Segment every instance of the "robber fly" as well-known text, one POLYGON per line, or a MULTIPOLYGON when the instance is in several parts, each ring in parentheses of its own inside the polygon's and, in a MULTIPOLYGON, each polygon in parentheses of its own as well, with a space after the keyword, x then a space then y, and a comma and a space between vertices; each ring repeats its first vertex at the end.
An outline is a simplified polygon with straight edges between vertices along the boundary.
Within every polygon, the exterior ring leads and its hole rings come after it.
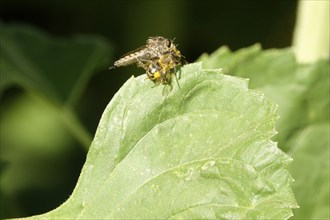
POLYGON ((142 67, 146 67, 145 64, 146 64, 153 60, 158 58, 167 51, 172 50, 173 50, 173 46, 175 47, 172 42, 172 41, 167 39, 163 37, 149 37, 147 41, 146 40, 146 45, 140 47, 126 54, 121 58, 114 63, 114 67, 117 67, 124 66, 136 63, 140 66, 142 67))
POLYGON ((148 78, 152 81, 157 85, 162 84, 166 85, 171 83, 171 72, 172 68, 176 73, 176 67, 180 66, 186 63, 184 58, 176 47, 172 40, 167 39, 163 37, 157 36, 159 37, 151 37, 146 41, 146 45, 139 48, 125 55, 120 59, 115 62, 113 67, 109 67, 111 68, 129 65, 135 63, 140 67, 145 68, 148 78))

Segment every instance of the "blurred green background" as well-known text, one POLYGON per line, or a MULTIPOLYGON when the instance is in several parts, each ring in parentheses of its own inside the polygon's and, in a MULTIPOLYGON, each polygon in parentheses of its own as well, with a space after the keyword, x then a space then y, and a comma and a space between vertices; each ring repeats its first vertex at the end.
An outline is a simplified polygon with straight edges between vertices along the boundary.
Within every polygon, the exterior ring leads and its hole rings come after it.
MULTIPOLYGON (((204 52, 210 53, 223 45, 228 45, 233 51, 260 42, 263 48, 282 48, 291 46, 296 14, 297 1, 187 1, 181 0, 173 1, 138 1, 74 0, 68 1, 34 0, 1 0, 0 5, 0 23, 7 27, 20 23, 30 25, 56 40, 62 45, 62 40, 73 39, 76 35, 101 36, 100 45, 106 45, 106 60, 91 70, 92 74, 85 79, 73 100, 64 92, 57 98, 48 100, 46 95, 16 83, 9 84, 4 88, 0 97, 1 107, 1 197, 0 218, 21 217, 43 213, 58 206, 68 198, 74 187, 85 159, 89 143, 94 134, 103 110, 114 94, 131 75, 143 74, 143 70, 134 67, 124 67, 109 71, 108 67, 123 54, 144 44, 147 37, 160 35, 174 40, 189 62, 193 62, 204 52), (69 127, 73 124, 75 128, 69 127)), ((59 73, 59 84, 69 89, 75 79, 68 79, 59 73)), ((53 50, 49 50, 44 62, 57 64, 57 60, 51 60, 53 50)), ((27 48, 33 49, 34 45, 29 44, 27 48)), ((73 54, 78 59, 81 53, 73 54)), ((71 72, 65 73, 69 78, 71 72)))

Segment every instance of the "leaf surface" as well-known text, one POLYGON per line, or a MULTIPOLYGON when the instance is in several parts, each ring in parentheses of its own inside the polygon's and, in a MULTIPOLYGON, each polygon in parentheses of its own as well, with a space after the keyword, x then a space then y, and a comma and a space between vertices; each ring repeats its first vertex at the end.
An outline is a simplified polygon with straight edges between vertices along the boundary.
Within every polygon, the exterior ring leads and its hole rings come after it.
POLYGON ((250 88, 259 90, 272 100, 279 106, 277 112, 280 117, 275 126, 279 132, 274 139, 279 142, 281 149, 288 150, 288 141, 296 131, 312 123, 324 120, 329 120, 329 95, 330 91, 329 78, 329 61, 324 59, 310 65, 299 65, 296 61, 293 53, 290 48, 286 49, 271 49, 262 51, 261 45, 257 44, 250 47, 241 49, 235 52, 231 52, 227 47, 221 47, 213 53, 209 55, 205 54, 198 59, 203 62, 203 68, 223 68, 225 74, 242 77, 250 79, 250 88))
POLYGON ((329 189, 329 172, 330 168, 329 161, 330 132, 328 123, 320 123, 308 127, 299 133, 291 142, 292 149, 288 153, 293 156, 294 161, 290 166, 290 170, 294 176, 295 180, 296 180, 293 186, 300 208, 294 211, 294 219, 326 219, 330 217, 329 206, 330 208, 329 199, 330 194, 329 189))
POLYGON ((73 219, 118 218, 135 219, 176 218, 203 219, 218 218, 231 219, 235 218, 284 219, 289 218, 296 203, 290 187, 292 180, 286 168, 291 159, 269 139, 275 134, 274 125, 277 118, 275 113, 276 106, 257 91, 248 90, 246 80, 221 74, 220 70, 202 69, 200 63, 185 65, 181 70, 180 90, 175 84, 172 92, 166 97, 162 96, 162 86, 152 88, 152 82, 144 80, 145 76, 129 79, 109 104, 104 112, 77 185, 71 197, 60 207, 46 214, 34 217, 38 219, 68 218, 73 219))
POLYGON ((232 75, 246 77, 250 78, 251 87, 261 91, 279 105, 278 112, 280 118, 277 122, 276 129, 280 132, 274 139, 278 141, 281 148, 287 151, 294 159, 290 167, 290 170, 295 180, 293 191, 301 208, 294 211, 296 219, 325 218, 329 218, 329 175, 330 171, 329 164, 329 122, 330 100, 329 59, 321 59, 314 63, 306 65, 301 65, 296 62, 293 54, 290 49, 274 49, 262 51, 260 45, 256 45, 251 47, 242 49, 233 53, 227 47, 222 47, 210 55, 203 54, 200 58, 205 68, 212 68, 223 67, 226 73, 232 75))

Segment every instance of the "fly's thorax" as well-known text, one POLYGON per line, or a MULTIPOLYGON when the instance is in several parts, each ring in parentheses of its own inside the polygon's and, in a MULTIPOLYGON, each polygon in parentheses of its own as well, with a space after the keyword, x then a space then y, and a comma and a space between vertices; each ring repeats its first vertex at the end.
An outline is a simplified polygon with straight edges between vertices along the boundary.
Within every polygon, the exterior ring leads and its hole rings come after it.
POLYGON ((171 50, 174 45, 175 48, 175 46, 172 41, 163 37, 158 36, 156 37, 150 37, 147 41, 147 45, 155 51, 158 55, 159 56, 171 50))
POLYGON ((171 44, 172 43, 171 40, 165 38, 160 36, 155 36, 157 37, 149 37, 146 43, 148 44, 146 45, 150 45, 154 47, 169 47, 171 44))

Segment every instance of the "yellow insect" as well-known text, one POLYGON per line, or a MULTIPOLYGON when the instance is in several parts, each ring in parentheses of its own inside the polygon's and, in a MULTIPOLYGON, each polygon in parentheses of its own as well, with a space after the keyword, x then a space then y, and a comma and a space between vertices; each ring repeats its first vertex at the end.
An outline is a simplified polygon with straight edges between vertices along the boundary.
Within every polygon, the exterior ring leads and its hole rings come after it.
POLYGON ((186 62, 180 52, 180 51, 173 47, 174 48, 170 49, 162 54, 156 59, 150 61, 147 66, 146 70, 148 78, 153 81, 157 84, 170 84, 171 82, 171 75, 173 72, 175 77, 176 75, 177 67, 181 66, 186 63, 186 62))
POLYGON ((140 67, 145 68, 148 78, 156 84, 156 85, 161 84, 165 85, 169 84, 171 88, 171 78, 172 70, 177 71, 177 67, 187 63, 184 58, 176 47, 173 41, 160 36, 156 37, 151 37, 146 41, 146 45, 138 48, 134 51, 130 52, 115 62, 112 68, 117 67, 124 66, 136 63, 140 67))

